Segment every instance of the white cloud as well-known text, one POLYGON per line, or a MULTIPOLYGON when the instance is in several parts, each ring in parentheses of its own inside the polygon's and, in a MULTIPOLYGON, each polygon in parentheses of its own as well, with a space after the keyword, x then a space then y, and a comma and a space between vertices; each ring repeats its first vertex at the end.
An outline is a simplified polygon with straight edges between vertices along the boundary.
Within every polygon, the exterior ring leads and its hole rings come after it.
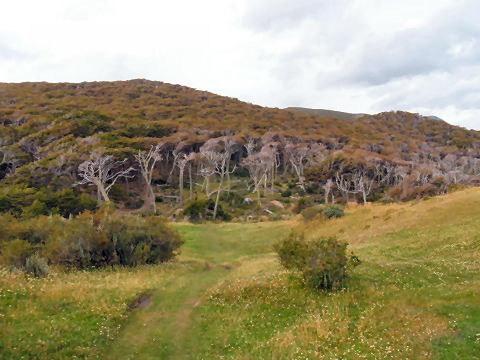
POLYGON ((335 0, 207 0, 202 2, 191 0, 168 1, 138 0, 134 2, 127 0, 17 0, 3 4, 0 16, 0 81, 80 81, 146 78, 191 86, 263 105, 283 107, 296 105, 356 112, 378 112, 393 109, 400 109, 436 115, 452 123, 479 129, 480 93, 480 47, 477 40, 480 34, 480 4, 474 0, 335 0))

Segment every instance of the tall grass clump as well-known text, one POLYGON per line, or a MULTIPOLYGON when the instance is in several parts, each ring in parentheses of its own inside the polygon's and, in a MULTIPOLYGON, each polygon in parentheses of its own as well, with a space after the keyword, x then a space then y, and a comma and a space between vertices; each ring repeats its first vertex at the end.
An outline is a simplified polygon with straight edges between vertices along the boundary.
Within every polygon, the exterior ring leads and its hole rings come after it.
POLYGON ((335 290, 344 286, 344 282, 348 274, 354 267, 360 263, 359 258, 352 254, 349 258, 347 254, 347 243, 339 241, 338 239, 333 237, 325 238, 321 237, 306 241, 303 235, 292 231, 288 236, 281 240, 275 245, 275 249, 279 257, 280 262, 286 269, 298 271, 302 274, 305 284, 313 288, 321 290, 335 290))

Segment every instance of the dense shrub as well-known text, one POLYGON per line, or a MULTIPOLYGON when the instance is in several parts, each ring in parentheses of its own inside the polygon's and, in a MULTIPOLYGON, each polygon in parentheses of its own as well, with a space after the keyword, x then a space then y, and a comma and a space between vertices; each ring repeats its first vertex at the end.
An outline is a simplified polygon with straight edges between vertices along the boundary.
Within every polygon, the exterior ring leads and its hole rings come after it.
POLYGON ((99 267, 116 264, 129 266, 164 262, 174 257, 182 241, 176 232, 168 227, 164 220, 156 217, 121 216, 106 208, 94 214, 87 212, 83 213, 76 217, 68 220, 59 216, 42 216, 34 219, 18 220, 11 217, 0 217, 0 225, 5 225, 1 232, 2 237, 0 244, 0 263, 4 265, 24 269, 38 276, 44 267, 42 257, 52 264, 59 264, 75 268, 99 267))
POLYGON ((284 197, 290 197, 292 194, 292 192, 290 188, 287 188, 287 189, 282 192, 281 191, 281 196, 284 197))
POLYGON ((230 205, 231 206, 239 206, 243 204, 244 200, 244 199, 241 195, 236 192, 232 191, 228 192, 223 192, 220 197, 220 201, 222 201, 230 205))
POLYGON ((50 270, 46 260, 38 255, 38 253, 35 253, 35 254, 27 258, 24 265, 23 270, 28 274, 30 274, 36 277, 41 277, 46 276, 49 274, 50 270))
POLYGON ((343 217, 344 215, 344 210, 341 208, 337 206, 330 206, 324 210, 324 215, 329 219, 333 217, 338 218, 343 217))
MULTIPOLYGON (((189 217, 190 222, 201 222, 210 218, 212 219, 215 202, 211 199, 206 199, 204 200, 195 200, 191 202, 187 205, 183 211, 183 215, 189 217)), ((219 203, 217 210, 217 218, 227 221, 231 220, 231 215, 225 212, 219 203)))
POLYGON ((301 270, 305 265, 307 260, 308 248, 307 242, 305 241, 303 233, 298 233, 292 230, 288 236, 284 238, 279 242, 274 245, 274 247, 279 257, 281 265, 288 269, 294 269, 301 270))
POLYGON ((352 254, 349 259, 346 252, 347 243, 341 242, 334 238, 318 238, 305 242, 304 235, 293 232, 274 246, 281 263, 285 268, 300 271, 306 284, 312 288, 328 290, 337 289, 342 287, 347 276, 349 270, 360 263, 359 259, 352 254))

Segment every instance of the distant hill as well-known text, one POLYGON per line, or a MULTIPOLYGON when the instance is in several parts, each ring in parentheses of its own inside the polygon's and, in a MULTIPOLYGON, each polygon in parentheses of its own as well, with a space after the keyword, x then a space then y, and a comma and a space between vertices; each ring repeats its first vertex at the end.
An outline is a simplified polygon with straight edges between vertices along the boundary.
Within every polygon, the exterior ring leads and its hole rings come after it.
POLYGON ((366 114, 356 114, 338 111, 322 109, 314 109, 299 107, 288 107, 284 109, 286 110, 298 113, 319 115, 326 117, 331 117, 344 120, 350 120, 358 118, 366 114))
MULTIPOLYGON (((439 177, 449 175, 449 182, 470 182, 471 176, 480 172, 480 132, 464 129, 433 118, 401 111, 380 113, 375 115, 351 114, 327 110, 293 108, 283 109, 262 107, 235 99, 183 86, 139 79, 128 81, 70 83, 26 83, 12 84, 0 83, 0 211, 9 210, 14 205, 30 206, 33 198, 44 204, 43 192, 71 189, 73 184, 79 179, 78 166, 98 152, 109 154, 120 160, 127 159, 126 165, 136 166, 134 155, 161 142, 167 150, 162 162, 157 166, 155 178, 159 183, 172 182, 172 175, 179 171, 175 166, 173 153, 196 153, 209 140, 227 135, 234 137, 238 148, 231 158, 241 170, 241 162, 248 154, 243 146, 249 141, 254 143, 257 151, 267 144, 278 150, 277 164, 284 175, 294 177, 295 172, 286 170, 289 166, 287 145, 323 149, 320 158, 335 157, 338 161, 322 165, 308 173, 308 181, 317 183, 315 191, 320 195, 322 181, 334 179, 336 171, 346 171, 360 165, 372 169, 380 163, 388 163, 395 168, 402 167, 397 182, 412 174, 412 179, 424 185, 435 180, 437 189, 442 189, 439 177), (422 166, 423 175, 412 171, 422 166)), ((141 187, 141 180, 138 175, 130 184, 124 180, 119 181, 128 193, 129 185, 141 187)), ((303 159, 301 164, 309 167, 320 162, 303 159)), ((121 200, 129 198, 116 188, 116 197, 121 200)), ((378 195, 389 187, 382 183, 383 188, 378 187, 378 195)), ((419 198, 429 192, 423 188, 419 190, 419 198)), ((404 190, 398 197, 409 198, 404 190)), ((76 194, 84 190, 77 187, 73 187, 76 194)), ((193 170, 193 177, 198 175, 197 169, 193 170)), ((249 173, 243 168, 243 177, 249 173)))

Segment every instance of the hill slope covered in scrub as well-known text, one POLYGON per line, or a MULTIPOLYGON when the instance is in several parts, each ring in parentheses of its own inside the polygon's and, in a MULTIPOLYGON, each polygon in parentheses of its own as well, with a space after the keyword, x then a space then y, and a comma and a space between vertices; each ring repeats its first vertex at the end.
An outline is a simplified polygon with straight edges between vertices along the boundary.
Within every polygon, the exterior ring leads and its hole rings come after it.
POLYGON ((338 111, 322 109, 315 109, 299 107, 289 107, 284 109, 286 110, 298 113, 311 114, 318 115, 326 117, 331 117, 343 120, 350 120, 358 118, 366 114, 357 114, 338 111))
POLYGON ((186 241, 176 263, 64 273, 55 271, 47 278, 27 278, 21 273, 0 272, 0 358, 69 358, 73 357, 122 359, 141 358, 186 359, 263 359, 267 358, 284 359, 479 359, 480 347, 478 330, 480 325, 480 264, 479 219, 480 189, 474 188, 423 201, 346 207, 345 217, 330 220, 319 219, 309 223, 302 220, 241 224, 175 224, 186 241), (317 292, 303 286, 298 279, 281 268, 271 245, 291 228, 305 231, 308 238, 336 235, 347 242, 363 263, 355 269, 345 289, 330 293, 317 292))
MULTIPOLYGON (((451 184, 476 182, 480 173, 480 132, 465 130, 442 121, 405 112, 390 112, 345 119, 263 107, 182 86, 146 80, 132 80, 123 82, 0 84, 0 211, 9 211, 15 214, 48 214, 52 208, 64 215, 72 213, 73 209, 87 209, 93 206, 87 196, 93 199, 100 193, 91 186, 72 186, 79 181, 79 165, 99 154, 110 154, 117 160, 127 159, 123 166, 137 168, 129 177, 120 177, 110 193, 114 201, 132 209, 140 207, 145 192, 135 155, 161 143, 162 153, 152 175, 153 195, 157 201, 185 200, 179 188, 190 187, 189 199, 201 199, 207 180, 208 162, 201 150, 224 152, 226 138, 232 144, 227 170, 232 170, 233 183, 242 198, 248 196, 253 182, 259 198, 266 196, 268 182, 272 194, 282 192, 300 196, 309 193, 320 202, 330 196, 337 201, 349 201, 353 198, 374 200, 386 197, 405 199, 445 193, 451 184), (185 168, 178 167, 184 155, 189 157, 185 168), (251 158, 245 146, 250 142, 251 158), (324 188, 331 182, 328 192, 324 188)), ((207 197, 211 197, 219 186, 219 176, 212 173, 213 190, 207 188, 207 197)), ((229 191, 231 174, 227 174, 229 191)))

